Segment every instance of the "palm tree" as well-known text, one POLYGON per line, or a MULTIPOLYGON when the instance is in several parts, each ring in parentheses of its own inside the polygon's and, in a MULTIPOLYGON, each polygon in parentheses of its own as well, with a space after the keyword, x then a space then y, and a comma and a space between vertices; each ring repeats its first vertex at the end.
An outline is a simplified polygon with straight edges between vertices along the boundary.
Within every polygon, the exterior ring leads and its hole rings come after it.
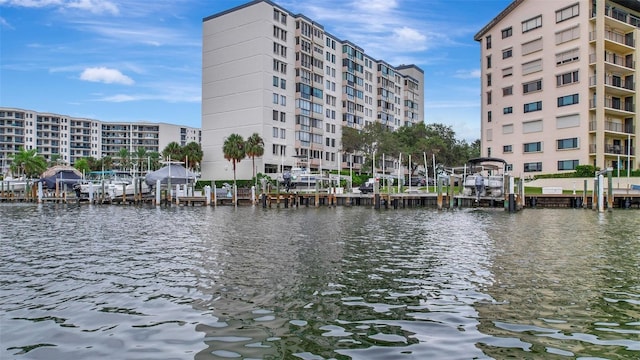
POLYGON ((256 132, 249 137, 246 142, 246 155, 252 159, 253 178, 256 178, 255 157, 261 157, 264 153, 264 142, 260 135, 256 132))
MULTIPOLYGON (((233 179, 234 190, 236 186, 236 163, 240 162, 246 155, 246 151, 245 142, 242 136, 234 133, 227 137, 224 142, 223 147, 224 158, 232 162, 234 176, 233 179)), ((234 201, 235 204, 235 198, 234 201)))
POLYGON ((167 158, 173 160, 179 160, 183 159, 183 150, 179 143, 175 142, 170 142, 162 151, 162 155, 165 159, 167 158))
POLYGON ((120 170, 125 170, 129 163, 130 153, 129 151, 125 146, 118 151, 118 157, 120 160, 120 170))
POLYGON ((138 170, 141 175, 142 175, 145 162, 147 161, 148 153, 145 147, 141 146, 137 148, 135 153, 137 158, 138 170))
POLYGON ((182 148, 184 155, 186 159, 186 167, 190 169, 195 169, 197 164, 201 163, 203 156, 203 152, 201 148, 201 145, 196 142, 189 142, 186 146, 182 148))
POLYGON ((13 155, 13 159, 10 166, 12 174, 21 174, 30 177, 38 177, 47 167, 47 162, 43 157, 37 154, 37 149, 25 150, 24 148, 20 148, 19 152, 13 155))

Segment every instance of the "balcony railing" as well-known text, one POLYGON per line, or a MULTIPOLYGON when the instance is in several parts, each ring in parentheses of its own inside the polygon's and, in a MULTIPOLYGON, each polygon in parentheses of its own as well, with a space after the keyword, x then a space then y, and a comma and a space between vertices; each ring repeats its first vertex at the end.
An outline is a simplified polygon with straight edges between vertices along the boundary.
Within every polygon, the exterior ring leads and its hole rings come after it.
POLYGON ((605 30, 605 38, 608 40, 621 44, 631 47, 635 47, 633 38, 632 37, 628 37, 623 34, 622 34, 608 30, 605 30))
POLYGON ((633 69, 635 69, 635 62, 631 60, 627 60, 627 58, 620 55, 616 53, 610 52, 605 52, 604 57, 604 61, 610 63, 623 67, 633 69))
MULTIPOLYGON (((635 104, 625 103, 621 101, 615 101, 612 99, 605 99, 605 108, 607 108, 619 110, 629 112, 634 112, 635 110, 635 104)), ((590 102, 590 107, 595 109, 596 105, 596 99, 591 99, 590 102)))
MULTIPOLYGON (((627 81, 624 79, 617 77, 609 76, 605 76, 604 81, 606 85, 623 89, 634 91, 635 85, 633 81, 627 81)), ((597 85, 597 81, 596 76, 591 76, 589 79, 589 86, 593 86, 597 85)))

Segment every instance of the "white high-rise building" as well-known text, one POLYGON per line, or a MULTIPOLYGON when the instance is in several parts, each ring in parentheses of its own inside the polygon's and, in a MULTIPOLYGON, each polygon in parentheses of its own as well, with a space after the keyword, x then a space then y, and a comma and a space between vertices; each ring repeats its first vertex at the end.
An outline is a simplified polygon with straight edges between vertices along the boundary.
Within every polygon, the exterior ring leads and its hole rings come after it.
POLYGON ((34 149, 47 160, 51 160, 55 157, 66 164, 72 165, 80 158, 92 157, 98 159, 107 156, 116 158, 121 149, 126 148, 132 155, 139 148, 143 148, 150 152, 161 152, 170 142, 176 142, 182 146, 192 142, 200 143, 200 129, 165 123, 137 122, 108 122, 92 119, 72 117, 67 115, 40 112, 22 109, 1 107, 0 112, 0 175, 8 172, 12 156, 23 148, 27 150, 34 149))
POLYGON ((557 0, 551 1, 515 0, 474 37, 481 45, 482 83, 482 155, 502 158, 512 165, 513 175, 526 177, 531 175, 572 171, 579 165, 593 165, 600 168, 637 169, 638 150, 637 141, 640 134, 636 112, 638 65, 638 44, 640 21, 640 1, 631 0, 557 0))
MULTIPOLYGON (((322 25, 300 14, 293 14, 271 1, 259 0, 207 17, 203 21, 202 145, 204 154, 202 176, 206 179, 229 179, 233 176, 231 163, 224 158, 223 143, 228 136, 235 133, 246 139, 255 132, 264 140, 265 155, 256 159, 256 172, 274 174, 293 167, 306 167, 313 171, 324 170, 348 169, 353 155, 341 151, 342 126, 348 126, 360 129, 368 123, 379 122, 393 129, 423 121, 424 85, 424 72, 414 65, 393 66, 366 54, 362 48, 346 40, 341 40, 327 32, 322 25)), ((237 167, 238 178, 248 179, 253 176, 250 159, 245 159, 237 167)), ((353 168, 359 168, 364 157, 356 154, 353 158, 353 168)))

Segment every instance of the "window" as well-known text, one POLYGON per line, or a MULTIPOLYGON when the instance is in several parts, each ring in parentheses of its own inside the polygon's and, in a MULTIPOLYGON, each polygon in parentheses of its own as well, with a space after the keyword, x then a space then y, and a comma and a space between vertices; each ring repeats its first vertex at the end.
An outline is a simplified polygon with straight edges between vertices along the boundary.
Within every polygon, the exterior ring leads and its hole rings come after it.
POLYGON ((568 115, 560 116, 556 117, 556 128, 559 129, 574 127, 576 127, 580 126, 580 118, 579 114, 570 114, 572 115, 568 115))
POLYGON ((276 87, 277 87, 279 82, 279 78, 277 76, 273 76, 273 86, 276 87))
POLYGON ((489 70, 492 66, 491 61, 491 55, 488 55, 486 58, 487 67, 489 70))
POLYGON ((561 96, 563 97, 558 97, 557 102, 557 106, 560 107, 571 105, 580 103, 579 102, 579 94, 571 94, 573 95, 561 96))
POLYGON ((524 33, 533 30, 542 26, 542 15, 539 15, 523 22, 522 23, 522 32, 524 33))
POLYGON ((487 85, 487 86, 491 86, 491 82, 492 78, 491 77, 491 73, 490 73, 486 75, 487 85))
POLYGON ((542 71, 542 59, 537 59, 533 61, 532 61, 522 64, 522 75, 527 75, 535 72, 542 71))
POLYGON ((513 53, 512 48, 509 48, 502 51, 502 58, 505 59, 512 57, 513 53))
POLYGON ((527 103, 529 104, 524 104, 524 111, 525 113, 537 111, 542 110, 542 102, 540 101, 536 101, 538 102, 527 103))
POLYGON ((541 172, 542 170, 542 163, 540 162, 532 162, 528 163, 525 163, 524 166, 524 172, 541 172))
POLYGON ((563 43, 576 39, 580 37, 580 33, 579 26, 577 25, 575 26, 570 28, 556 33, 556 43, 557 45, 563 43))
POLYGON ((543 130, 543 124, 542 120, 533 120, 535 121, 531 121, 523 122, 523 128, 522 130, 523 134, 529 133, 542 132, 543 130))
POLYGON ((576 61, 580 60, 579 59, 579 50, 580 49, 577 48, 569 50, 556 54, 556 65, 560 65, 576 61))
POLYGON ((578 73, 580 72, 577 70, 574 71, 565 73, 556 76, 557 84, 557 86, 561 86, 566 85, 573 83, 578 82, 579 78, 578 73))
POLYGON ((569 19, 575 17, 579 15, 579 3, 576 3, 576 4, 566 7, 557 11, 556 12, 556 23, 558 23, 569 19))
POLYGON ((286 139, 286 129, 282 128, 280 130, 280 138, 282 139, 286 139))
POLYGON ((273 102, 274 104, 278 104, 279 96, 277 93, 273 93, 273 102))
POLYGON ((511 76, 513 73, 513 67, 507 67, 509 68, 504 68, 502 71, 502 76, 505 77, 511 76))
POLYGON ((511 107, 506 107, 504 108, 503 109, 503 114, 511 114, 513 112, 513 108, 511 107))
POLYGON ((491 91, 490 91, 486 93, 487 99, 487 103, 489 106, 492 102, 492 96, 491 91))
POLYGON ((490 157, 492 156, 492 149, 493 148, 489 147, 487 149, 487 156, 490 157))
POLYGON ((491 49, 492 45, 491 40, 491 35, 487 35, 489 36, 486 36, 485 41, 486 45, 486 49, 491 49))
POLYGON ((280 97, 280 104, 284 106, 286 105, 286 96, 282 95, 280 97))
POLYGON ((280 115, 280 121, 282 122, 286 122, 286 114, 285 112, 281 112, 280 115))
POLYGON ((522 44, 522 56, 527 55, 531 53, 539 51, 543 49, 542 37, 539 38, 526 43, 522 44))
POLYGON ((273 138, 278 138, 279 133, 279 129, 277 127, 273 127, 272 130, 272 134, 273 138))
POLYGON ((487 114, 487 122, 492 122, 492 111, 488 111, 487 114))
POLYGON ((505 29, 504 29, 501 31, 503 39, 508 37, 512 36, 512 27, 510 27, 505 29))
POLYGON ((558 170, 575 170, 576 168, 579 164, 579 160, 563 160, 557 162, 558 166, 558 170))
POLYGON ((540 79, 529 82, 523 84, 523 94, 526 94, 530 92, 538 91, 542 90, 542 79, 540 79))
POLYGON ((277 121, 278 119, 278 112, 277 110, 273 110, 273 112, 272 117, 274 121, 277 121))
POLYGON ((280 85, 281 89, 286 89, 286 79, 282 78, 281 80, 280 78, 280 85))
POLYGON ((508 96, 513 94, 513 86, 509 86, 502 89, 503 91, 503 96, 508 96))
POLYGON ((502 126, 502 133, 505 134, 512 134, 514 132, 514 128, 513 124, 507 124, 502 126))
POLYGON ((540 142, 534 142, 530 143, 525 143, 523 146, 523 152, 526 153, 537 152, 541 152, 542 150, 542 143, 540 142))
POLYGON ((513 152, 512 145, 504 145, 503 148, 503 153, 511 153, 513 152))
POLYGON ((557 148, 558 150, 569 149, 577 149, 578 147, 578 138, 568 138, 566 139, 561 139, 557 140, 557 148))

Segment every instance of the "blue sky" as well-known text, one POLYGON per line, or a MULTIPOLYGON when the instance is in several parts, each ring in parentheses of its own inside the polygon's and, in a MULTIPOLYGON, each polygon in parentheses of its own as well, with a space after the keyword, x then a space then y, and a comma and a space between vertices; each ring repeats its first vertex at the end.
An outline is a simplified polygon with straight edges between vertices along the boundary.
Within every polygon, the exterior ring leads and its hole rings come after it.
MULTIPOLYGON (((141 121, 164 122, 196 127, 201 126, 201 38, 203 18, 248 2, 238 0, 0 0, 0 106, 21 108, 108 121, 141 121)), ((425 71, 425 122, 451 125, 459 139, 472 141, 480 137, 480 89, 479 44, 472 39, 475 34, 509 4, 511 0, 278 0, 274 2, 294 13, 301 13, 323 25, 326 31, 343 40, 348 40, 362 47, 367 54, 396 66, 402 64, 416 64, 425 71)))

